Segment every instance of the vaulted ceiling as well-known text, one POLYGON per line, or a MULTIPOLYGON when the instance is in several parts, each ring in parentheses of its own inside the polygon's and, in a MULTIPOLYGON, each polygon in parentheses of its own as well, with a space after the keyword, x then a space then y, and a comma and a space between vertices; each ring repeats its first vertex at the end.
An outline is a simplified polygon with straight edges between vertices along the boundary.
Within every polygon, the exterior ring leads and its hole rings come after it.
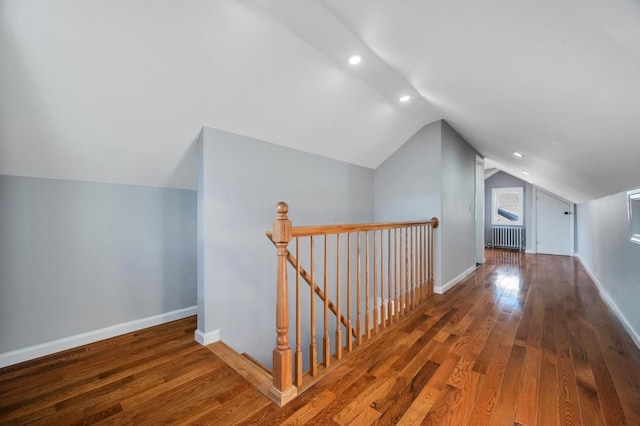
POLYGON ((195 188, 195 141, 203 124, 369 167, 376 167, 422 126, 443 117, 478 150, 506 171, 578 203, 640 185, 640 19, 640 3, 629 0, 567 0, 553 3, 516 0, 477 1, 373 0, 154 0, 0 0, 0 174, 183 188, 195 188), (346 61, 353 53, 363 57, 356 67, 346 61), (401 95, 411 95, 410 102, 399 103, 401 95), (523 153, 524 159, 513 156, 513 150, 523 153))

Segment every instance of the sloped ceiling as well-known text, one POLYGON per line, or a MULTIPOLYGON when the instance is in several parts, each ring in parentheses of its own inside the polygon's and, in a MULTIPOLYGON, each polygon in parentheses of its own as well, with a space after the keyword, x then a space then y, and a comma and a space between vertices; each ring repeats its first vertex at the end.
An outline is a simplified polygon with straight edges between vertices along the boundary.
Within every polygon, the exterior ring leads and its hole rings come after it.
POLYGON ((0 174, 6 174, 182 188, 195 188, 195 140, 203 124, 369 167, 376 167, 422 126, 443 117, 482 154, 507 171, 577 203, 640 185, 640 41, 640 3, 632 1, 569 0, 554 3, 497 0, 492 2, 403 0, 254 0, 192 0, 186 1, 150 0, 0 0, 0 174), (345 60, 354 52, 364 57, 361 64, 353 68, 345 60), (413 97, 406 105, 397 101, 405 93, 413 97), (526 155, 521 160, 511 155, 514 150, 526 155))

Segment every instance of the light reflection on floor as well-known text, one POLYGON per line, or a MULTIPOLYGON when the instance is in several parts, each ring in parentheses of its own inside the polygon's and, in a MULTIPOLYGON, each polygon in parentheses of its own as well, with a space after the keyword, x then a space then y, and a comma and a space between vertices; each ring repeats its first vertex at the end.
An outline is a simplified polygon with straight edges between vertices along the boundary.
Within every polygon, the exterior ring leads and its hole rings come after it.
POLYGON ((518 275, 509 274, 499 271, 497 271, 495 284, 496 283, 497 287, 502 289, 507 292, 512 293, 516 293, 520 289, 521 283, 521 277, 518 275))
POLYGON ((507 265, 522 266, 524 262, 525 256, 523 252, 519 251, 510 250, 490 249, 485 249, 485 256, 487 263, 490 263, 500 265, 507 265))
POLYGON ((487 264, 496 266, 493 272, 494 277, 492 280, 497 289, 501 290, 500 305, 508 311, 522 309, 523 301, 519 297, 524 278, 522 274, 525 261, 525 255, 522 251, 488 249, 484 251, 487 264))

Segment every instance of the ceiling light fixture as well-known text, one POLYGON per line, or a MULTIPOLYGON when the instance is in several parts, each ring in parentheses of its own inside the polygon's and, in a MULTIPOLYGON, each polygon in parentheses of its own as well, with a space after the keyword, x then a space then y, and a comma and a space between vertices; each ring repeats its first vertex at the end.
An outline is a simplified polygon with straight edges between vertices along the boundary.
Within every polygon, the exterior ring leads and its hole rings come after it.
POLYGON ((525 170, 522 170, 522 172, 523 174, 528 176, 529 174, 530 176, 530 172, 525 170))
POLYGON ((399 101, 404 103, 408 102, 411 98, 409 95, 404 95, 399 98, 399 101))
POLYGON ((362 59, 361 56, 357 55, 353 55, 348 58, 348 62, 352 65, 356 65, 360 63, 362 59))
POLYGON ((522 158, 525 156, 522 153, 516 152, 514 150, 513 155, 520 158, 522 158))

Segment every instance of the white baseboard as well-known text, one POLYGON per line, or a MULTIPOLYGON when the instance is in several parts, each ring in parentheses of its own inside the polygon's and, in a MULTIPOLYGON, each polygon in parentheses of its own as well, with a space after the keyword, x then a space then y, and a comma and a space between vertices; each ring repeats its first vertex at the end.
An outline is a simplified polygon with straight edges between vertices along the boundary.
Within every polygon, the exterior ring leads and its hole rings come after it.
POLYGON ((197 313, 197 306, 193 306, 181 309, 108 327, 63 338, 4 353, 0 353, 0 368, 37 358, 76 347, 92 343, 109 338, 180 319, 198 314, 197 313))
POLYGON ((526 249, 525 252, 527 254, 536 254, 536 251, 531 249, 526 249))
POLYGON ((623 325, 625 329, 632 339, 638 348, 640 348, 640 336, 635 330, 606 290, 595 275, 590 269, 582 258, 579 253, 575 253, 575 255, 580 261, 582 265, 594 283, 600 295, 608 306, 615 314, 623 325))
POLYGON ((204 346, 214 343, 220 340, 220 334, 221 336, 220 328, 206 333, 203 333, 199 328, 195 332, 195 341, 200 344, 204 346))
POLYGON ((434 293, 439 294, 443 294, 452 288, 472 273, 478 266, 472 266, 466 270, 462 273, 442 286, 438 286, 434 287, 434 293))

